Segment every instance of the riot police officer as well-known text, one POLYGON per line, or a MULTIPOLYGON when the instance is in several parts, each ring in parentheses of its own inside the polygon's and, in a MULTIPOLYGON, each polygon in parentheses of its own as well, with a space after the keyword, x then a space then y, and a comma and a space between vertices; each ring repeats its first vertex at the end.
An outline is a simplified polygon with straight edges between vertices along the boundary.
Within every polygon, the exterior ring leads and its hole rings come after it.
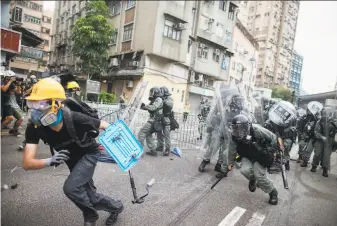
POLYGON ((160 89, 162 94, 163 104, 163 128, 162 132, 158 132, 157 135, 157 151, 163 151, 164 144, 165 142, 165 149, 163 155, 165 156, 169 156, 171 143, 170 135, 171 125, 170 127, 171 122, 170 120, 171 114, 173 114, 172 110, 173 108, 173 100, 171 96, 171 94, 169 90, 166 86, 161 86, 160 89))
POLYGON ((152 134, 155 133, 162 132, 163 128, 162 123, 163 105, 162 94, 159 87, 152 87, 150 90, 149 96, 150 104, 146 106, 143 102, 140 109, 146 110, 150 113, 150 117, 145 125, 141 128, 139 133, 138 135, 138 139, 142 146, 144 146, 144 142, 146 138, 147 145, 150 150, 149 152, 146 152, 146 154, 154 156, 158 156, 157 155, 155 144, 153 140, 152 134))
MULTIPOLYGON (((280 101, 272 106, 269 111, 268 114, 269 119, 266 122, 264 126, 266 128, 272 132, 278 137, 282 138, 284 143, 285 151, 284 155, 286 162, 285 166, 288 171, 290 168, 289 159, 290 161, 290 153, 292 146, 296 139, 297 134, 296 133, 296 110, 293 104, 289 102, 285 101, 280 101)), ((272 167, 271 171, 275 170, 272 167)), ((280 167, 275 167, 278 168, 280 167)))
POLYGON ((299 156, 298 163, 301 159, 303 161, 301 165, 301 167, 307 167, 312 151, 313 151, 316 140, 314 133, 314 129, 317 121, 320 117, 321 111, 323 109, 323 105, 320 103, 316 101, 311 101, 313 102, 309 102, 307 107, 306 114, 300 117, 297 122, 298 137, 299 149, 299 156))
POLYGON ((323 176, 328 178, 328 172, 330 168, 330 160, 331 154, 333 150, 336 145, 335 136, 337 132, 337 120, 332 117, 331 110, 333 109, 325 107, 322 111, 322 117, 318 121, 315 126, 314 132, 316 139, 315 145, 314 156, 312 163, 312 167, 311 172, 316 172, 317 167, 320 161, 323 169, 323 176))
POLYGON ((237 153, 242 157, 241 164, 241 172, 249 181, 249 189, 252 193, 256 190, 257 186, 270 195, 269 203, 275 206, 278 202, 278 192, 274 187, 272 181, 267 178, 267 168, 271 166, 276 152, 278 147, 276 135, 257 124, 251 124, 247 116, 240 114, 233 118, 231 123, 232 133, 232 141, 236 144, 236 148, 229 151, 228 156, 228 169, 231 170, 233 164, 237 153))

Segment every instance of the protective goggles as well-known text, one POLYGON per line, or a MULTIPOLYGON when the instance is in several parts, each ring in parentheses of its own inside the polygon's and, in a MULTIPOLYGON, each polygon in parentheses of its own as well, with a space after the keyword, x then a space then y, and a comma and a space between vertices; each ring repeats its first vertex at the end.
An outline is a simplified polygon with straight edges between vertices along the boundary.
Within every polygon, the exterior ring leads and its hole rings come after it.
POLYGON ((41 100, 37 101, 27 100, 27 107, 31 109, 42 110, 42 111, 44 110, 48 110, 52 107, 52 103, 53 104, 51 100, 41 100))

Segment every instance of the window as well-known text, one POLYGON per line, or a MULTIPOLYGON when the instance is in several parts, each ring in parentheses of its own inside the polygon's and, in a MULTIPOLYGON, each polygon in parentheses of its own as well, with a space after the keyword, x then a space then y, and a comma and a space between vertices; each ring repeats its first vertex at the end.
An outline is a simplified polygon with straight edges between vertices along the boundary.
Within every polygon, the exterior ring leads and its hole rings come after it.
POLYGON ((235 61, 233 61, 232 64, 232 69, 234 72, 235 68, 235 61))
POLYGON ((182 90, 181 102, 183 102, 184 98, 184 96, 185 90, 182 90))
POLYGON ((115 30, 112 36, 111 35, 111 39, 110 43, 111 45, 115 45, 117 41, 118 35, 118 29, 115 29, 115 30))
POLYGON ((258 14, 254 17, 259 18, 260 18, 260 14, 258 14))
POLYGON ((207 85, 213 87, 214 85, 214 80, 208 80, 207 85))
POLYGON ((37 11, 42 11, 42 5, 36 4, 38 3, 30 2, 30 4, 29 8, 30 8, 37 11))
POLYGON ((64 22, 64 17, 62 15, 61 20, 61 24, 65 23, 64 22))
POLYGON ((219 62, 220 58, 220 50, 219 49, 215 49, 213 52, 213 57, 212 57, 215 62, 219 62))
POLYGON ((131 8, 135 6, 136 2, 137 1, 131 0, 127 0, 126 5, 126 10, 131 8))
POLYGON ((220 23, 217 23, 216 30, 216 36, 221 37, 223 37, 224 25, 220 23))
POLYGON ((229 19, 234 20, 235 5, 231 3, 230 2, 228 17, 229 19))
POLYGON ((37 24, 40 24, 41 22, 41 18, 39 18, 29 15, 25 14, 24 17, 24 19, 25 21, 37 24))
POLYGON ((226 7, 227 1, 221 0, 219 2, 219 8, 224 11, 226 11, 226 7))
POLYGON ((51 23, 51 18, 46 16, 43 16, 43 22, 47 23, 51 23))
POLYGON ((208 59, 208 47, 205 45, 201 43, 200 43, 198 47, 197 54, 199 58, 208 59))
POLYGON ((21 6, 29 8, 29 2, 27 1, 18 1, 15 3, 21 6))
POLYGON ((238 42, 235 42, 235 48, 234 49, 236 53, 238 49, 238 42))
POLYGON ((41 32, 46 34, 50 34, 50 29, 42 27, 41 28, 41 32))
POLYGON ((130 41, 132 38, 133 24, 129 24, 129 25, 124 26, 123 41, 130 41))
POLYGON ((13 15, 13 21, 20 22, 22 22, 22 8, 16 7, 15 7, 13 11, 14 12, 13 15))
POLYGON ((176 25, 175 23, 171 21, 166 19, 165 21, 164 30, 164 36, 175 40, 179 41, 181 37, 181 31, 176 28, 177 27, 177 23, 176 25))
POLYGON ((232 33, 230 31, 226 30, 226 34, 225 41, 228 45, 229 44, 231 43, 231 39, 232 33))
POLYGON ((44 40, 44 44, 45 46, 49 46, 49 40, 44 40))
POLYGON ((263 15, 265 16, 269 16, 271 14, 268 12, 263 15))
POLYGON ((108 1, 108 6, 110 10, 112 15, 114 16, 120 13, 121 7, 121 1, 108 1))
POLYGON ((72 14, 76 14, 77 13, 76 8, 76 4, 72 6, 72 14))

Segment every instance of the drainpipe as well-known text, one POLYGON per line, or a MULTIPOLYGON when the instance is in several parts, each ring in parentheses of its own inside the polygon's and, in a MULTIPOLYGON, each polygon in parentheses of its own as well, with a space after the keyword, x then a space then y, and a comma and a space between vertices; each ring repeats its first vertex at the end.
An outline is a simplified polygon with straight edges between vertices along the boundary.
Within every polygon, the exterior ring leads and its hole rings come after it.
POLYGON ((201 3, 203 1, 194 1, 195 7, 193 19, 192 34, 192 36, 194 40, 191 45, 191 53, 190 64, 188 70, 187 90, 186 94, 186 100, 190 99, 189 98, 189 90, 191 85, 190 80, 191 82, 191 73, 193 70, 195 66, 196 55, 197 45, 197 34, 199 22, 200 13, 201 3))

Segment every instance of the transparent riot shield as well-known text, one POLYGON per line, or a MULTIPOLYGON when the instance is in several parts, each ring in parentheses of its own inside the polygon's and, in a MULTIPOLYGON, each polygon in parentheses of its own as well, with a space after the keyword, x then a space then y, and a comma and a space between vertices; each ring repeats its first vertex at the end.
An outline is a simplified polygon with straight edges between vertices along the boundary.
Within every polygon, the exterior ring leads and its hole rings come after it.
POLYGON ((214 97, 211 105, 210 110, 205 121, 205 127, 204 134, 202 138, 202 143, 200 148, 199 157, 200 158, 208 160, 212 160, 216 157, 222 141, 224 136, 224 129, 226 126, 226 116, 225 112, 228 107, 227 105, 231 96, 239 93, 238 88, 233 84, 229 85, 219 82, 217 82, 215 90, 215 97, 214 97))
POLYGON ((263 99, 261 94, 256 93, 256 94, 251 97, 251 100, 254 116, 257 124, 259 124, 263 126, 265 122, 264 111, 263 99))

